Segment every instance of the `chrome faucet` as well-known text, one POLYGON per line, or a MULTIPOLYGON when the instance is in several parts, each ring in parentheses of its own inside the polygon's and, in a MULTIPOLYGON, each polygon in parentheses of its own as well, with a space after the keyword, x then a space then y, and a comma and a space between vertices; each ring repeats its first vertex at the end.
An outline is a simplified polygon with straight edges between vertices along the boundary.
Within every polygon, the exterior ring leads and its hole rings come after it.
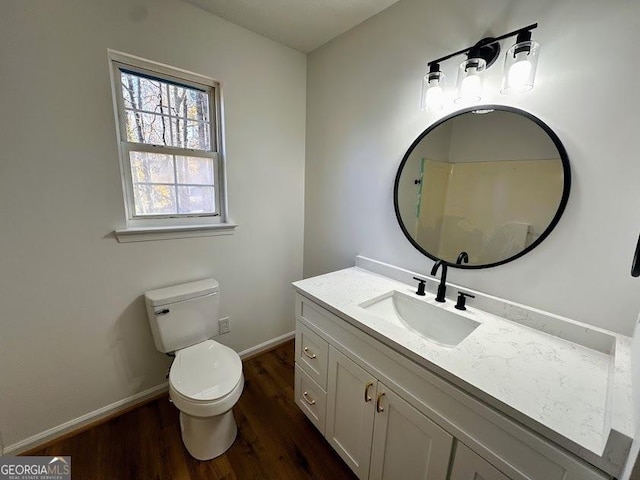
POLYGON ((431 275, 434 276, 436 275, 439 267, 442 266, 442 273, 440 283, 437 290, 437 295, 435 300, 438 302, 445 302, 446 284, 447 270, 448 266, 447 262, 442 260, 438 260, 434 265, 431 271, 431 275))

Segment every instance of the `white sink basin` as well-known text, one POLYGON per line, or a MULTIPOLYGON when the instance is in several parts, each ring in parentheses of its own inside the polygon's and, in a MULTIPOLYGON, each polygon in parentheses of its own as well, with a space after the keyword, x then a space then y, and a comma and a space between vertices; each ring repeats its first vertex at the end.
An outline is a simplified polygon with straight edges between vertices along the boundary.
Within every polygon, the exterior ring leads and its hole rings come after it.
MULTIPOLYGON (((477 328, 480 323, 468 317, 445 309, 444 305, 428 302, 394 290, 376 298, 363 302, 359 306, 393 324, 407 328, 426 339, 444 346, 452 347, 457 345, 477 328)), ((467 315, 473 315, 468 310, 467 315)))

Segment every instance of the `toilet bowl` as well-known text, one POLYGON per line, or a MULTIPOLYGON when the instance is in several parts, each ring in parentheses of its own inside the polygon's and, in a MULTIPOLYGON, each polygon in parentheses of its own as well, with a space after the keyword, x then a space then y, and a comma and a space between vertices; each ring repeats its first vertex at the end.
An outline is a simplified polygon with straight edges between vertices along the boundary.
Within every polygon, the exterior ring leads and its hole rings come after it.
POLYGON ((233 350, 212 340, 208 340, 176 352, 176 357, 169 373, 169 390, 171 400, 180 411, 180 421, 183 443, 193 457, 200 460, 208 460, 223 454, 233 443, 236 437, 237 429, 231 410, 240 397, 243 390, 244 382, 240 358, 233 350))
POLYGON ((209 338, 217 334, 217 313, 219 301, 219 288, 216 280, 206 280, 149 291, 144 295, 156 349, 165 352, 175 352, 175 358, 169 373, 169 391, 171 400, 180 412, 180 424, 183 443, 190 454, 198 460, 209 460, 222 454, 231 447, 238 433, 232 409, 242 394, 244 383, 241 360, 237 352, 209 338))

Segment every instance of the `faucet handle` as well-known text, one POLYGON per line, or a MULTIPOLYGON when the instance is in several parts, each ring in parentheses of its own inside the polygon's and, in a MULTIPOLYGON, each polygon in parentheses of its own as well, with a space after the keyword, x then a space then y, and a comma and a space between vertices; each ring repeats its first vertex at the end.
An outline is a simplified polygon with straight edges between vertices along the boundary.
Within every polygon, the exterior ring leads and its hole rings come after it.
POLYGON ((460 291, 458 291, 458 295, 457 302, 455 306, 456 309, 461 310, 466 310, 466 299, 467 297, 471 298, 475 298, 475 295, 474 295, 460 291))
POLYGON ((416 277, 412 277, 419 282, 418 286, 418 290, 416 291, 416 295, 421 296, 425 296, 425 290, 426 280, 416 277))

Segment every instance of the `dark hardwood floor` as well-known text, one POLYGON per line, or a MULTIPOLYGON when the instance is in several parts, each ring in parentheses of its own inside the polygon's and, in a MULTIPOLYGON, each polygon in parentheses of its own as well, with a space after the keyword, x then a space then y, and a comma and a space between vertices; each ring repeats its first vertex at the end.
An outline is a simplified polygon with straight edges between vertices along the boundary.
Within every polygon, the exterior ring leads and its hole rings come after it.
POLYGON ((178 411, 168 400, 167 396, 161 398, 69 438, 63 439, 43 449, 31 451, 30 455, 70 455, 72 459, 72 479, 77 480, 131 480, 272 479, 355 479, 356 477, 294 403, 294 345, 293 341, 244 362, 245 389, 234 410, 239 432, 235 442, 229 451, 214 460, 203 462, 193 459, 184 448, 181 442, 178 411))

